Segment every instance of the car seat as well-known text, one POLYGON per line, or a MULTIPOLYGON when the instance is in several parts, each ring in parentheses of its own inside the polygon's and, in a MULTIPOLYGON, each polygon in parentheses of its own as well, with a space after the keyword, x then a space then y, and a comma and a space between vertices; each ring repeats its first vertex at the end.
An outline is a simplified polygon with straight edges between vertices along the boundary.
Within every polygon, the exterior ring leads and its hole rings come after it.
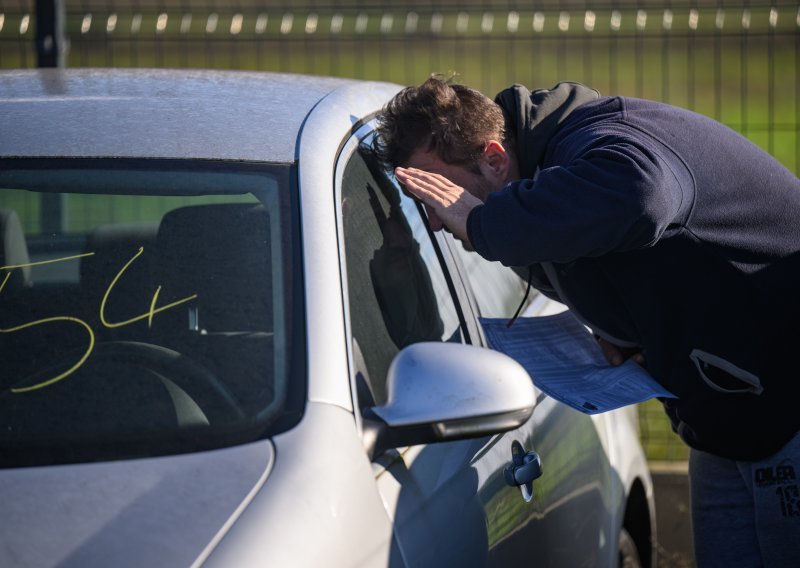
POLYGON ((154 315, 152 327, 161 344, 186 355, 211 369, 235 394, 244 406, 261 407, 272 397, 273 355, 273 286, 270 219, 266 209, 260 204, 209 204, 183 207, 170 211, 162 218, 157 237, 158 256, 155 268, 155 283, 161 286, 157 305, 177 304, 154 315))

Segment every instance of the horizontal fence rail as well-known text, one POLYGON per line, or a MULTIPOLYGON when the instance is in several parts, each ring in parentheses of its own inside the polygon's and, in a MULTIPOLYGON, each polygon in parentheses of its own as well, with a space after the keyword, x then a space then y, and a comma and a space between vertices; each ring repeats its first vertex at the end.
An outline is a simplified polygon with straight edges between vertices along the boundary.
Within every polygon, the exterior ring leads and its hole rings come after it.
MULTIPOLYGON (((370 9, 349 8, 325 13, 311 8, 267 11, 254 8, 239 11, 210 8, 189 11, 179 8, 131 8, 124 12, 117 11, 116 7, 98 7, 91 11, 76 12, 71 8, 70 18, 79 34, 160 35, 211 35, 250 36, 303 34, 307 35, 358 36, 401 34, 452 34, 467 35, 582 32, 589 33, 643 33, 722 31, 756 33, 779 30, 792 30, 800 25, 800 10, 794 6, 751 6, 735 8, 707 7, 621 9, 617 8, 568 9, 487 10, 480 12, 451 9, 437 11, 433 8, 417 10, 376 8, 370 9)), ((32 31, 33 9, 0 13, 0 33, 25 35, 32 31)))
MULTIPOLYGON (((188 11, 185 7, 143 6, 137 3, 97 5, 91 10, 77 8, 71 4, 67 7, 72 35, 95 37, 102 36, 138 37, 143 39, 155 37, 232 37, 239 38, 294 35, 369 38, 374 36, 420 34, 439 37, 451 35, 475 37, 498 35, 587 33, 604 34, 668 33, 682 35, 697 33, 740 33, 753 34, 793 32, 800 28, 800 5, 750 5, 721 7, 717 6, 625 8, 605 6, 581 9, 565 7, 510 9, 477 9, 429 6, 420 8, 335 6, 298 8, 256 7, 244 8, 199 6, 188 11)), ((0 33, 5 41, 23 38, 33 32, 35 13, 33 5, 1 3, 0 8, 0 33)))

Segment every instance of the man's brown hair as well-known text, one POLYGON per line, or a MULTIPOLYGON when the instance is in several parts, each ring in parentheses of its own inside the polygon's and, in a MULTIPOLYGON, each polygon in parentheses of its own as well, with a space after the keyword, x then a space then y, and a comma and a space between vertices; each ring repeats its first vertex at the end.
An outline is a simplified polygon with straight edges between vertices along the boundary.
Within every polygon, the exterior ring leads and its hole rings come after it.
POLYGON ((406 166, 413 152, 417 150, 432 151, 446 163, 473 166, 483 151, 486 143, 491 139, 503 141, 504 131, 504 119, 502 111, 491 99, 474 89, 433 76, 419 86, 407 87, 398 93, 383 109, 378 119, 377 136, 373 147, 381 160, 390 167, 406 166))

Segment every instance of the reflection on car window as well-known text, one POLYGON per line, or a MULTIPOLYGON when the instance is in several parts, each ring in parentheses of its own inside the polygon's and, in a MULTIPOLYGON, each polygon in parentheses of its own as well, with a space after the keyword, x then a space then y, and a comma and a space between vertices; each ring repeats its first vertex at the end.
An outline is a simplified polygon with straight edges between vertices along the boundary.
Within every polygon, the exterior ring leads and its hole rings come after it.
MULTIPOLYGON (((477 304, 480 317, 495 318, 512 317, 524 296, 526 283, 514 270, 499 263, 487 261, 474 252, 465 250, 460 242, 454 242, 452 248, 457 250, 477 304)), ((537 292, 533 289, 526 300, 530 301, 537 292)))
POLYGON ((392 358, 403 347, 419 341, 464 341, 458 315, 436 252, 415 203, 398 189, 371 160, 367 151, 353 153, 346 165, 342 182, 342 211, 351 326, 358 378, 378 405, 386 400, 386 375, 392 358))
MULTIPOLYGON (((236 194, 170 195, 115 195, 111 186, 107 194, 3 189, 0 198, 0 349, 0 453, 3 461, 15 465, 14 451, 20 452, 22 463, 93 460, 191 449, 224 444, 256 426, 262 430, 279 415, 286 389, 286 353, 276 346, 288 346, 285 321, 284 265, 280 195, 276 180, 264 175, 255 190, 236 194), (55 202, 60 213, 54 218, 46 212, 55 202), (227 442, 213 442, 215 434, 227 442)), ((169 176, 169 172, 153 172, 153 176, 169 176)))

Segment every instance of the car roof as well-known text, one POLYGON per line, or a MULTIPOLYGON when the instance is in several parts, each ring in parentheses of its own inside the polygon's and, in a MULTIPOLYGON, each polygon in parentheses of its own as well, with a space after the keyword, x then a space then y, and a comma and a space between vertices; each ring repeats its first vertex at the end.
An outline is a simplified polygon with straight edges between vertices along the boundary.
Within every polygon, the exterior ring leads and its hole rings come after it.
MULTIPOLYGON (((399 86, 347 79, 276 73, 202 70, 138 69, 43 69, 0 72, 0 157, 111 157, 262 161, 275 163, 292 162, 297 159, 300 133, 309 113, 326 98, 331 112, 345 112, 352 123, 375 111, 375 91, 385 91, 388 98, 399 86), (354 96, 354 92, 371 93, 370 97, 354 96)), ((323 137, 334 133, 314 133, 323 137)))

